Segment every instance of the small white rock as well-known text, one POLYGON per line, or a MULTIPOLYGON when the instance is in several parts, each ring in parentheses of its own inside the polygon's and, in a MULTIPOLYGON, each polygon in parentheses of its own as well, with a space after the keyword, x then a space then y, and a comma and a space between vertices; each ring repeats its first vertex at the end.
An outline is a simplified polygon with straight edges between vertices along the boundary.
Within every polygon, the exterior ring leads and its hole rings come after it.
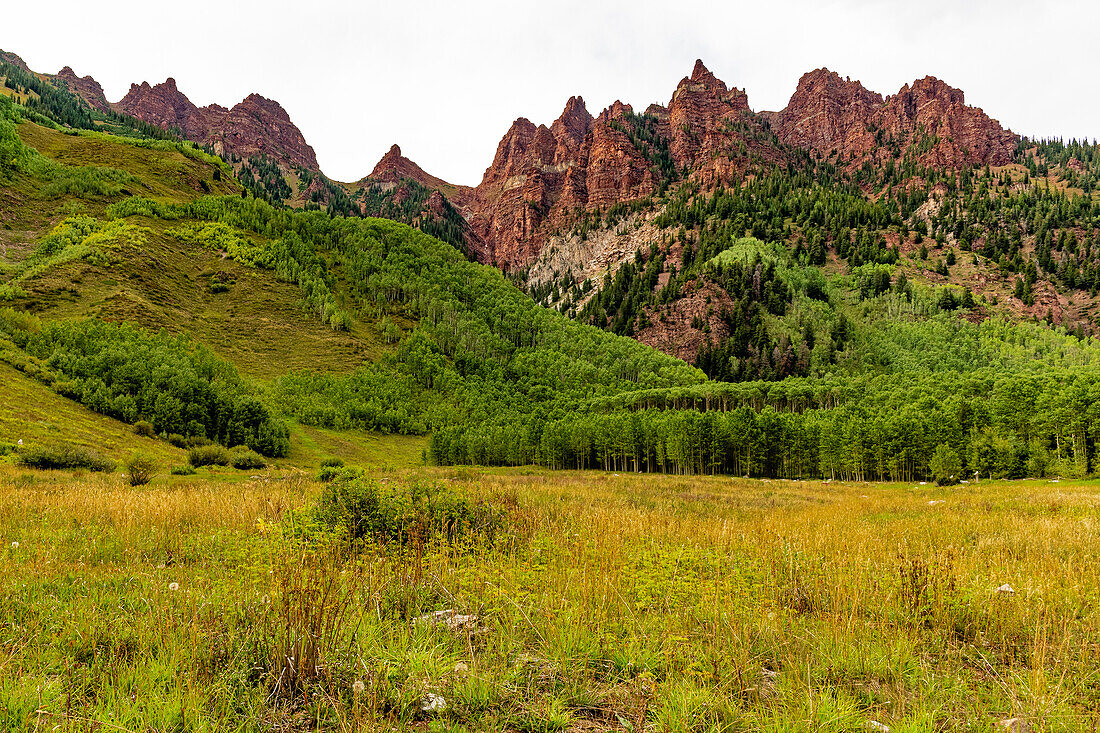
POLYGON ((464 674, 468 672, 468 667, 465 663, 460 661, 455 664, 453 668, 453 674, 464 674))
POLYGON ((14 549, 18 549, 20 545, 18 541, 13 541, 11 544, 11 548, 14 549))
POLYGON ((877 733, 890 733, 890 727, 880 722, 873 720, 868 720, 866 726, 866 728, 871 731, 875 731, 877 733))
POLYGON ((421 709, 425 712, 438 712, 444 710, 446 706, 446 701, 442 696, 429 692, 424 697, 421 702, 421 709))
POLYGON ((1002 594, 1014 594, 1015 592, 1011 585, 1006 583, 995 589, 995 593, 1002 594))
POLYGON ((460 614, 451 608, 425 614, 415 619, 414 625, 429 624, 443 626, 453 632, 468 630, 473 631, 477 629, 478 616, 474 614, 460 614))
POLYGON ((24 440, 20 439, 17 441, 17 445, 21 446, 23 445, 23 441, 24 440))
POLYGON ((180 586, 179 586, 178 582, 173 582, 168 585, 168 589, 171 591, 178 591, 180 586))
POLYGON ((921 481, 920 484, 922 486, 928 485, 926 481, 921 481))

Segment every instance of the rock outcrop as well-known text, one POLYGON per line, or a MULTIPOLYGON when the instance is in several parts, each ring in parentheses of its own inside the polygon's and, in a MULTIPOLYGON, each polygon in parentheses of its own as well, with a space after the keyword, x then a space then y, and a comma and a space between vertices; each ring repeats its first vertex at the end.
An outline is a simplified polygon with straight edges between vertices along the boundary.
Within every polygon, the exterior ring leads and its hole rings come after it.
POLYGON ((164 83, 152 86, 145 82, 140 85, 133 84, 127 94, 117 105, 118 109, 138 119, 165 129, 178 127, 186 139, 213 146, 218 153, 238 155, 243 158, 254 155, 265 155, 290 168, 300 167, 315 172, 319 171, 315 153, 281 105, 257 94, 252 94, 231 109, 215 104, 199 108, 178 90, 174 79, 168 78, 164 83))
POLYGON ((101 86, 92 76, 78 77, 71 67, 66 66, 53 78, 63 82, 70 91, 80 97, 91 107, 101 112, 107 113, 110 108, 101 86))
POLYGON ((593 119, 580 97, 570 97, 560 117, 550 127, 538 126, 525 118, 517 119, 498 145, 497 152, 467 210, 471 226, 487 245, 487 260, 507 269, 526 266, 535 259, 549 236, 566 230, 591 215, 619 204, 645 198, 684 173, 706 186, 726 183, 745 172, 752 162, 778 162, 784 157, 777 139, 750 109, 744 91, 728 88, 698 60, 691 75, 680 82, 667 107, 652 104, 643 115, 636 115, 630 106, 617 101, 593 119))
POLYGON ((402 180, 411 180, 425 187, 439 192, 456 206, 463 207, 473 198, 473 188, 451 184, 426 172, 416 163, 403 155, 400 147, 395 143, 376 165, 370 175, 359 181, 356 185, 365 187, 374 184, 397 186, 402 180))
POLYGON ((874 135, 867 129, 875 113, 883 104, 882 96, 866 89, 860 82, 842 78, 834 72, 821 68, 802 75, 794 94, 785 109, 768 115, 774 129, 782 140, 788 144, 812 150, 826 156, 831 155, 838 151, 869 150, 874 147, 874 135))
POLYGON ((826 69, 819 69, 803 75, 785 110, 767 115, 777 135, 787 144, 808 149, 825 158, 831 158, 843 164, 861 164, 866 158, 881 161, 911 156, 927 168, 948 169, 977 164, 1004 165, 1013 159, 1018 138, 978 108, 966 106, 963 92, 933 77, 926 77, 904 87, 895 95, 885 98, 864 88, 859 82, 844 78, 826 69))
POLYGON ((0 50, 0 62, 9 64, 29 73, 33 73, 26 64, 21 57, 14 53, 6 51, 0 50))

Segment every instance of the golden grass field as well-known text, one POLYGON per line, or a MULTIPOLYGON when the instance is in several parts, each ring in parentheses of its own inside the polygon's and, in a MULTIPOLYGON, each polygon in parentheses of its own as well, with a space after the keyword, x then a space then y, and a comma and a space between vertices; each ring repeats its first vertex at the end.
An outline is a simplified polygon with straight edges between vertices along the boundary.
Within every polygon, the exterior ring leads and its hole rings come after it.
POLYGON ((957 487, 774 481, 509 470, 405 469, 384 477, 394 482, 429 480, 505 509, 513 532, 490 548, 469 543, 349 549, 337 539, 296 534, 292 519, 313 504, 322 486, 294 469, 266 469, 253 479, 228 482, 215 475, 157 478, 146 487, 130 488, 121 475, 42 472, 0 465, 0 729, 13 731, 416 730, 447 731, 863 731, 1034 731, 1091 731, 1100 718, 1100 483, 1001 480, 957 487), (413 620, 436 609, 477 616, 449 627, 413 620))

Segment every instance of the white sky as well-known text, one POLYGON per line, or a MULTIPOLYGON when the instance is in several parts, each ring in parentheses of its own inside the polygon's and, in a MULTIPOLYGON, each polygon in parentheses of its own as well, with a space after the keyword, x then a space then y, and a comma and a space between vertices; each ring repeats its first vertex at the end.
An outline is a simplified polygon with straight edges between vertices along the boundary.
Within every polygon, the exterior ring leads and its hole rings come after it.
POLYGON ((1071 0, 1028 2, 980 0, 778 0, 746 2, 640 0, 528 2, 521 0, 375 2, 371 0, 193 0, 183 3, 58 0, 49 3, 12 3, 1 12, 0 48, 18 53, 36 71, 54 73, 66 64, 99 80, 111 102, 122 98, 132 81, 157 83, 172 75, 193 103, 233 105, 254 90, 281 103, 315 149, 323 172, 340 181, 365 176, 394 141, 427 171, 455 183, 477 185, 510 123, 520 115, 547 125, 559 115, 569 95, 582 94, 593 116, 618 98, 640 110, 652 102, 664 103, 698 56, 726 84, 746 89, 753 110, 783 108, 802 73, 824 65, 885 95, 928 73, 966 91, 966 99, 1021 135, 1100 138, 1100 42, 1100 3, 1071 0))

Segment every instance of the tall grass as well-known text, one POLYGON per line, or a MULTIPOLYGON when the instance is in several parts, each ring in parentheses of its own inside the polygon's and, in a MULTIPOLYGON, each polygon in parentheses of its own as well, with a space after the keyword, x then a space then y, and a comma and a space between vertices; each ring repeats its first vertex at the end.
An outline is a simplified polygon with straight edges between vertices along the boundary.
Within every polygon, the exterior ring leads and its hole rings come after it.
POLYGON ((1089 731, 1100 723, 1100 540, 1096 531, 1097 483, 990 482, 948 490, 932 486, 763 482, 708 478, 426 470, 387 477, 394 487, 428 480, 506 513, 514 531, 509 542, 486 545, 433 540, 417 544, 339 544, 290 531, 286 511, 312 508, 323 487, 299 476, 268 471, 262 480, 159 477, 148 485, 130 489, 121 475, 43 472, 0 466, 0 718, 8 730, 63 728, 248 730, 291 727, 347 730, 425 727, 431 730, 852 731, 878 721, 897 731, 988 730, 1015 717, 1035 731, 1089 731), (443 610, 474 619, 452 629, 424 615, 443 610))

